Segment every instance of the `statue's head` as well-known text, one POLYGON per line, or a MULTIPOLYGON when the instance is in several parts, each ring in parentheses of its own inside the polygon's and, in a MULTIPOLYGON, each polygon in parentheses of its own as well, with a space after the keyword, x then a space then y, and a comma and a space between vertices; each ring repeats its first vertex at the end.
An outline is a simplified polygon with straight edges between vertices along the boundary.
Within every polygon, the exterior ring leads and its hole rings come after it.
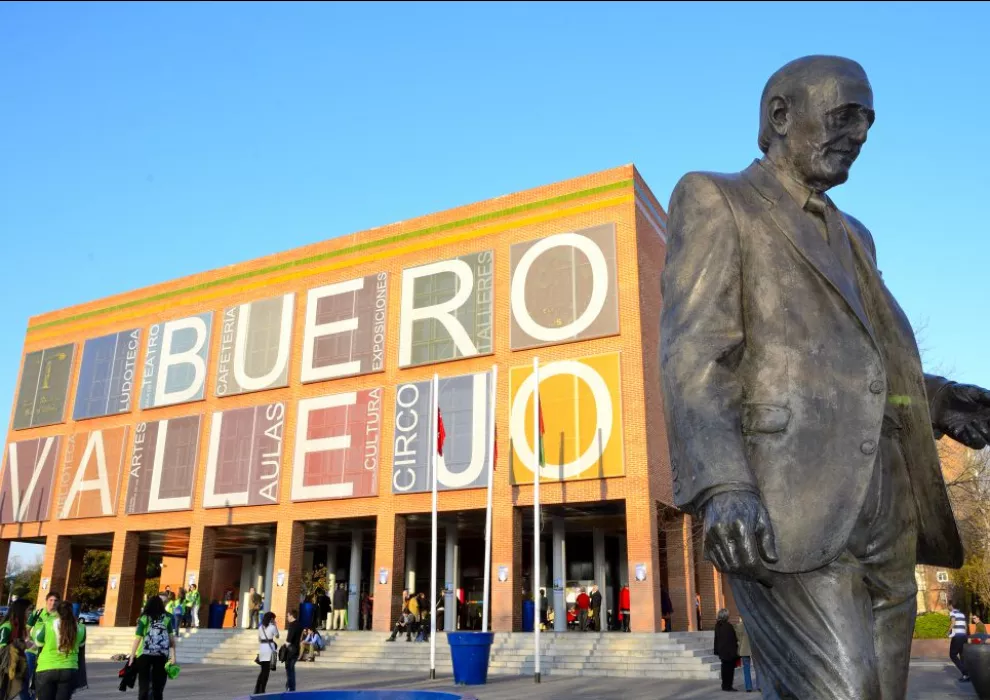
POLYGON ((822 191, 846 182, 851 167, 867 138, 867 133, 875 118, 872 90, 864 69, 856 61, 834 56, 807 56, 788 63, 773 74, 765 86, 761 100, 759 146, 775 163, 812 188, 822 191))

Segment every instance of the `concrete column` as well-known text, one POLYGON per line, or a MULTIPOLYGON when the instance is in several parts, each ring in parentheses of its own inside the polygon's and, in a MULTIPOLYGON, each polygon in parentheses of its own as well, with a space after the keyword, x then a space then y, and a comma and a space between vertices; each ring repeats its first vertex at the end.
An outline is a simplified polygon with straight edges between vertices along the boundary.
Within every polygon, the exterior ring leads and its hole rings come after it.
POLYGON ((553 520, 553 596, 552 601, 554 612, 554 631, 564 633, 567 629, 567 608, 565 596, 566 576, 566 524, 564 519, 556 516, 553 520))
MULTIPOLYGON (((273 610, 274 601, 273 596, 273 590, 275 586, 276 556, 276 544, 272 543, 267 548, 265 561, 264 598, 262 606, 263 611, 273 610)), ((302 552, 300 543, 299 560, 297 564, 293 558, 291 562, 299 568, 296 574, 298 579, 297 584, 301 585, 302 563, 302 552)), ((292 607, 287 607, 286 610, 298 607, 298 587, 293 597, 287 600, 286 604, 292 607)), ((279 619, 285 620, 285 610, 279 615, 279 619)))
POLYGON ((249 589, 253 586, 258 589, 259 582, 262 578, 259 572, 261 571, 259 553, 260 549, 254 553, 242 555, 241 579, 239 583, 240 599, 238 608, 239 620, 235 620, 234 624, 246 629, 250 627, 249 596, 249 589))
POLYGON ((271 594, 266 600, 271 602, 265 605, 266 609, 275 613, 278 620, 285 621, 287 611, 298 608, 298 602, 301 585, 305 527, 303 522, 284 519, 278 522, 274 546, 269 550, 272 554, 267 565, 269 572, 281 570, 285 573, 281 586, 273 585, 275 575, 269 575, 266 582, 266 592, 271 590, 271 594))
POLYGON ((108 626, 128 626, 136 622, 130 619, 134 595, 139 595, 135 590, 136 566, 138 562, 140 533, 117 531, 114 536, 109 572, 110 577, 117 576, 117 587, 112 589, 108 584, 105 602, 105 612, 102 624, 108 626))
POLYGON ((337 576, 337 562, 338 546, 335 544, 328 544, 327 549, 328 588, 327 593, 332 599, 332 593, 336 586, 337 576))
POLYGON ((457 612, 456 591, 459 586, 459 543, 456 523, 448 523, 445 528, 445 554, 444 581, 445 596, 444 601, 444 631, 453 632, 457 630, 457 612))
POLYGON ((408 541, 405 546, 405 583, 404 587, 412 595, 416 592, 417 578, 417 545, 416 541, 408 541))
POLYGON ((619 539, 619 588, 630 583, 629 577, 628 560, 628 549, 626 539, 627 535, 624 533, 619 539))
POLYGON ((359 621, 360 585, 362 576, 363 532, 355 529, 352 533, 352 540, 348 588, 348 629, 352 631, 359 630, 359 621))
MULTIPOLYGON (((523 525, 521 509, 512 507, 510 501, 505 507, 493 509, 491 609, 492 619, 491 631, 508 632, 522 630, 522 533, 523 525), (505 566, 507 570, 507 580, 503 582, 498 580, 498 566, 505 566)), ((505 479, 505 490, 508 491, 508 479, 505 479)))
POLYGON ((201 627, 207 627, 214 577, 214 566, 216 559, 216 529, 197 525, 190 528, 190 537, 184 586, 188 588, 190 575, 195 573, 195 581, 200 592, 200 601, 199 619, 201 627))
POLYGON ((596 527, 593 531, 593 568, 594 580, 604 597, 606 593, 606 565, 605 534, 604 530, 596 527))
POLYGON ((406 554, 405 550, 407 545, 406 515, 380 515, 378 519, 375 540, 375 565, 372 588, 374 599, 372 627, 375 632, 388 632, 398 618, 402 603, 401 594, 406 582, 403 567, 406 561, 406 554), (389 579, 384 585, 380 583, 377 573, 382 567, 388 569, 389 579))
MULTIPOLYGON (((690 516, 680 513, 674 513, 665 521, 668 576, 668 590, 673 608, 671 621, 672 631, 695 631, 697 627, 694 612, 695 599, 694 576, 694 550, 692 532, 693 523, 690 516)), ((635 621, 635 610, 632 610, 633 617, 635 621)))
MULTIPOLYGON (((68 576, 69 563, 71 556, 71 538, 66 535, 49 535, 46 540, 40 585, 38 594, 35 599, 39 603, 43 603, 50 592, 55 592, 63 596, 68 576), (48 583, 47 588, 45 584, 47 579, 48 583)), ((112 556, 110 574, 118 570, 113 568, 114 561, 112 556)), ((109 613, 110 607, 108 603, 105 610, 109 613)), ((103 623, 113 625, 113 621, 103 623)), ((123 560, 117 560, 119 564, 123 560)))

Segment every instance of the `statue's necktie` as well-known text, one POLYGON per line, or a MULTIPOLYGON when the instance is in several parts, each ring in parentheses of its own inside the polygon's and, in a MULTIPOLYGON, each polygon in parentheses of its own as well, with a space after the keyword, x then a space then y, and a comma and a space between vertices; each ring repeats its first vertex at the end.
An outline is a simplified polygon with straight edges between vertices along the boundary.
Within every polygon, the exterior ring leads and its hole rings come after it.
POLYGON ((809 197, 805 205, 805 210, 810 213, 819 231, 826 243, 830 243, 827 220, 827 201, 819 194, 813 192, 809 197))

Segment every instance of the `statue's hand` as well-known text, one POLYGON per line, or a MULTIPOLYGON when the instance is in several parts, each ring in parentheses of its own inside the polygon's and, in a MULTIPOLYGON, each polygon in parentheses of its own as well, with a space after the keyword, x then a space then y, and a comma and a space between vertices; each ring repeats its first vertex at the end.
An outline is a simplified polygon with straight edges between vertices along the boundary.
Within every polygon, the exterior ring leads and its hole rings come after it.
POLYGON ((747 491, 729 491, 715 495, 705 504, 704 521, 704 543, 707 556, 721 572, 735 576, 756 580, 769 587, 772 583, 763 561, 776 562, 778 558, 773 531, 768 514, 759 496, 747 491))
POLYGON ((990 391, 971 385, 950 383, 938 392, 932 418, 935 428, 957 441, 974 450, 984 449, 990 442, 990 391))

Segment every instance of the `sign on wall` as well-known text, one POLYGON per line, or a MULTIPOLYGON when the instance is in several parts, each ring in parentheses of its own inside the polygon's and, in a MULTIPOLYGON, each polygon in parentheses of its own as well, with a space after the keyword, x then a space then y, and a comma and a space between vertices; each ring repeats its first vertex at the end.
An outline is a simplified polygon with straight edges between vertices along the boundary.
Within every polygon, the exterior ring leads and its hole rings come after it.
POLYGON ((492 353, 493 301, 493 253, 486 251, 403 270, 400 322, 399 367, 407 367, 492 353))
POLYGON ((292 501, 301 501, 370 496, 377 496, 377 476, 380 459, 382 412, 382 388, 371 389, 303 399, 299 402, 292 481, 292 501))
POLYGON ((141 329, 132 329, 87 340, 84 346, 72 418, 78 420, 131 412, 135 384, 141 329))
POLYGON ((201 400, 205 395, 206 372, 212 312, 206 312, 197 315, 153 325, 149 329, 141 395, 141 408, 146 409, 201 400))
POLYGON ((207 508, 278 503, 285 418, 285 403, 278 402, 261 406, 217 412, 212 415, 203 506, 207 508))
POLYGON ((56 465, 60 443, 59 436, 9 443, 6 451, 2 487, 0 491, 0 523, 44 521, 48 519, 56 465))
MULTIPOLYGON (((491 396, 490 373, 480 373, 439 379, 439 407, 443 418, 445 431, 444 454, 438 457, 437 477, 439 490, 467 489, 486 486, 489 457, 488 443, 490 439, 489 418, 491 396)), ((435 435, 431 440, 431 407, 432 380, 398 385, 396 396, 392 482, 393 494, 432 491, 432 475, 430 463, 435 435)))
POLYGON ((60 496, 58 513, 61 519, 97 517, 115 515, 125 460, 128 426, 122 426, 73 435, 67 438, 61 477, 60 496))
POLYGON ((17 430, 60 423, 64 421, 64 415, 75 345, 69 344, 25 354, 12 429, 17 430))
POLYGON ((383 371, 386 334, 388 277, 385 271, 356 279, 332 284, 308 290, 303 345, 301 381, 305 383, 383 371))
POLYGON ((191 509, 197 462, 201 416, 195 415, 178 418, 138 424, 135 429, 134 445, 130 461, 126 513, 133 514, 191 509))
POLYGON ((216 396, 233 395, 287 386, 289 381, 289 364, 292 333, 294 294, 287 294, 280 297, 258 300, 226 309, 223 315, 217 370, 216 396))
MULTIPOLYGON (((557 361, 540 366, 540 393, 544 423, 545 466, 541 470, 543 480, 571 480, 623 476, 624 468, 619 352, 557 361)), ((537 463, 534 456, 533 419, 535 383, 531 365, 510 368, 510 438, 512 445, 512 483, 532 483, 537 463)))
POLYGON ((555 234, 541 239, 514 244, 511 248, 511 310, 510 343, 513 350, 613 335, 619 332, 615 229, 614 224, 606 224, 575 232, 555 234))

